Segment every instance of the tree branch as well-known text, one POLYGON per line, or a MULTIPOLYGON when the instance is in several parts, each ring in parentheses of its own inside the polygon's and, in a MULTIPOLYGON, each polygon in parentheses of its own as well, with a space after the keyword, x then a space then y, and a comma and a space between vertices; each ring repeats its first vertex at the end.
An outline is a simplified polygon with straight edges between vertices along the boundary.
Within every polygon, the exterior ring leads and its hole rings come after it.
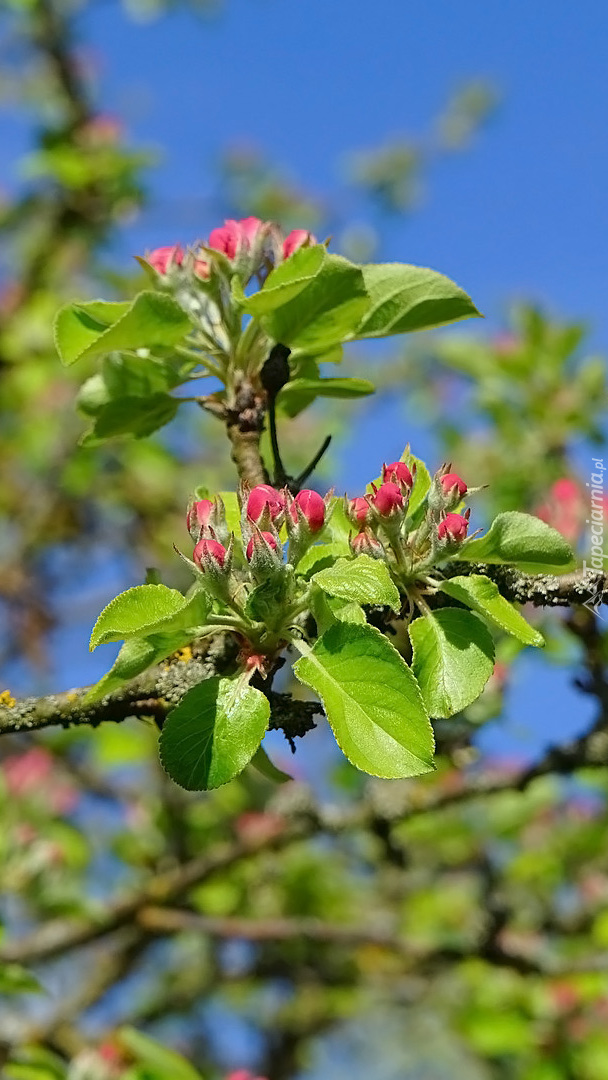
POLYGON ((173 909, 153 906, 142 908, 138 914, 138 924, 149 933, 166 934, 193 931, 213 937, 245 940, 253 943, 280 942, 299 940, 352 948, 369 945, 386 949, 404 959, 408 965, 426 964, 430 961, 458 961, 473 956, 478 956, 498 966, 512 967, 523 973, 563 974, 567 971, 608 970, 608 954, 596 955, 565 965, 549 962, 541 948, 533 955, 508 949, 500 944, 496 935, 475 943, 430 950, 421 946, 419 939, 378 928, 332 923, 316 918, 303 917, 259 919, 234 916, 209 916, 182 909, 173 909))
MULTIPOLYGON (((225 659, 222 655, 223 641, 219 636, 204 657, 164 664, 151 668, 119 690, 90 705, 83 703, 89 688, 87 687, 41 697, 30 697, 11 703, 6 703, 9 693, 5 691, 5 704, 0 704, 0 734, 16 734, 38 730, 51 726, 97 726, 103 722, 120 722, 132 717, 154 719, 160 728, 168 713, 194 685, 221 672, 225 659)), ((314 715, 322 714, 322 708, 318 703, 294 700, 290 695, 269 691, 268 696, 271 706, 270 730, 283 730, 288 740, 302 736, 314 726, 314 715)))
POLYGON ((512 601, 523 604, 528 602, 540 607, 568 606, 579 604, 586 605, 590 603, 593 609, 608 600, 608 576, 600 571, 589 571, 585 573, 581 570, 562 575, 533 575, 524 573, 509 566, 452 562, 446 569, 450 576, 474 573, 484 574, 497 584, 503 596, 512 601))
POLYGON ((107 905, 95 919, 70 919, 58 918, 47 922, 18 940, 0 945, 0 962, 32 963, 51 958, 100 939, 124 927, 138 922, 140 910, 149 905, 175 903, 193 887, 208 879, 216 873, 263 852, 278 851, 292 843, 303 839, 313 831, 313 821, 304 819, 290 824, 268 836, 248 838, 220 846, 211 854, 198 857, 150 878, 141 888, 130 895, 107 905))

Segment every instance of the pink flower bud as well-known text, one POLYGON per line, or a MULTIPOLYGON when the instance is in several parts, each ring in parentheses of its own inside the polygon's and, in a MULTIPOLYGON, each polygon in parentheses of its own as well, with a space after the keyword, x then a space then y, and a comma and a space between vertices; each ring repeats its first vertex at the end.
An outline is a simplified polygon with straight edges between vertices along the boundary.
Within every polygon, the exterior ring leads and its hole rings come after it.
POLYGON ((257 237, 257 235, 262 225, 262 221, 256 217, 250 216, 238 222, 241 232, 241 236, 249 248, 251 248, 257 237))
POLYGON ((207 279, 210 277, 210 270, 209 263, 206 261, 198 258, 194 260, 192 268, 195 275, 200 278, 207 279))
POLYGON ((356 497, 350 501, 348 508, 348 514, 351 520, 356 524, 360 525, 366 522, 367 519, 370 512, 370 507, 368 501, 363 497, 356 497))
POLYGON ((203 499, 193 503, 188 510, 186 521, 188 530, 198 532, 208 524, 210 516, 214 508, 213 502, 207 499, 203 499))
POLYGON ((403 461, 398 461, 387 465, 383 464, 382 475, 383 482, 390 482, 397 485, 402 485, 410 491, 413 485, 413 479, 412 474, 408 466, 403 461))
POLYGON ((325 503, 322 497, 318 493, 313 490, 305 489, 297 494, 291 506, 290 511, 291 517, 296 525, 299 519, 297 507, 299 507, 306 520, 311 533, 316 533, 323 527, 325 520, 325 503))
POLYGON ((312 233, 304 229, 295 229, 287 236, 283 242, 283 258, 287 259, 296 251, 305 244, 311 245, 316 243, 316 239, 312 233))
POLYGON ((224 566, 227 552, 223 545, 217 541, 209 538, 203 538, 195 545, 193 556, 193 560, 198 568, 204 571, 206 562, 215 563, 221 570, 224 566))
POLYGON ((147 257, 147 261, 160 275, 165 275, 172 265, 181 265, 184 257, 182 247, 178 244, 164 247, 153 250, 147 257))
POLYGON ((447 473, 440 478, 441 486, 445 495, 447 496, 453 493, 455 487, 456 489, 458 500, 462 499, 468 490, 465 482, 456 473, 447 473))
POLYGON ((461 542, 466 538, 468 527, 468 517, 454 513, 450 513, 438 524, 438 536, 440 540, 446 540, 450 542, 461 542))
POLYGON ((223 226, 212 230, 210 234, 208 246, 226 255, 229 259, 233 259, 239 250, 241 238, 240 230, 236 221, 232 219, 227 219, 223 226))
POLYGON ((376 558, 382 558, 384 555, 384 549, 382 545, 374 535, 368 530, 364 530, 349 539, 350 547, 354 555, 366 554, 376 558))
POLYGON ((260 520, 267 508, 271 521, 276 521, 284 511, 285 503, 284 496, 271 485, 261 484, 251 490, 247 504, 247 517, 256 523, 260 520))
POLYGON ((248 561, 251 561, 256 545, 256 541, 259 545, 261 537, 272 550, 277 551, 278 549, 278 545, 274 536, 268 532, 257 533, 257 531, 250 539, 247 545, 246 554, 248 561))
POLYGON ((226 220, 223 226, 215 229, 210 233, 208 246, 223 253, 230 259, 234 259, 244 249, 248 251, 252 247, 262 223, 259 218, 249 217, 238 221, 231 219, 226 220))
POLYGON ((375 493, 372 499, 372 504, 380 516, 385 517, 393 516, 403 510, 404 504, 403 497, 399 488, 395 483, 389 482, 382 484, 375 493))

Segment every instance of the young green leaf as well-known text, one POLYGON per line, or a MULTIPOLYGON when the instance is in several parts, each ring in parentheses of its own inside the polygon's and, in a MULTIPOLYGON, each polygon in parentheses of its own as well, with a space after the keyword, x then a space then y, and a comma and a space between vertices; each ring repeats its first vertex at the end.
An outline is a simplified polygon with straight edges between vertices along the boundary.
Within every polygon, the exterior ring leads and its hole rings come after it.
POLYGON ((144 638, 132 638, 125 642, 121 648, 112 667, 88 692, 83 701, 85 705, 99 701, 107 694, 111 693, 164 657, 157 657, 157 650, 151 640, 144 638))
POLYGON ((340 343, 351 334, 360 321, 369 303, 361 269, 340 256, 327 254, 318 272, 307 286, 289 301, 261 318, 262 326, 274 340, 292 347, 296 346, 305 351, 317 352, 324 348, 340 343))
POLYGON ((157 393, 147 397, 127 396, 112 400, 98 409, 93 427, 85 433, 81 440, 82 445, 95 445, 107 439, 123 435, 131 435, 137 438, 144 438, 168 423, 176 416, 181 400, 164 393, 157 393))
POLYGON ((417 524, 417 520, 420 515, 421 508, 431 486, 431 477, 429 472, 425 463, 410 452, 402 454, 401 460, 405 462, 413 473, 413 465, 415 465, 414 483, 408 505, 408 516, 412 524, 417 524))
POLYGON ((7 995, 29 993, 47 993, 36 976, 20 964, 0 962, 0 994, 7 995))
POLYGON ((130 588, 115 598, 103 609, 94 626, 90 642, 91 651, 99 645, 132 637, 146 637, 155 632, 183 630, 203 624, 210 605, 207 595, 198 589, 188 599, 177 591, 160 584, 147 584, 130 588))
POLYGON ((444 608, 416 619, 409 628, 413 651, 412 669, 418 681, 429 714, 435 718, 447 718, 466 707, 478 697, 493 671, 494 661, 494 646, 490 633, 480 619, 469 611, 453 608, 444 608))
POLYGON ((315 691, 321 699, 337 741, 344 753, 356 767, 373 775, 389 778, 397 778, 417 775, 433 770, 434 737, 417 682, 404 660, 384 636, 373 627, 340 623, 330 628, 311 648, 302 642, 293 642, 302 655, 293 668, 297 678, 315 691))
POLYGON ((501 595, 496 584, 484 575, 459 576, 443 581, 441 585, 442 591, 486 617, 526 645, 541 646, 545 644, 541 634, 530 625, 509 601, 501 595))
POLYGON ((286 783, 293 779, 292 777, 278 768, 270 759, 262 745, 260 745, 254 754, 251 760, 251 765, 266 778, 275 783, 286 783))
POLYGON ((281 404, 286 406, 285 410, 291 415, 289 403, 291 399, 302 399, 302 395, 310 396, 310 400, 319 397, 350 399, 367 396, 375 392, 374 384, 365 379, 344 377, 345 378, 321 378, 317 379, 305 378, 296 378, 285 385, 280 392, 278 399, 281 404))
POLYGON ((191 329, 191 323, 180 306, 168 295, 152 291, 145 291, 138 294, 132 302, 111 304, 101 301, 69 304, 60 309, 56 317, 54 330, 56 347, 63 363, 69 365, 80 359, 109 354, 111 352, 173 345, 184 337, 191 329))
POLYGON ((183 1057, 178 1053, 134 1028, 130 1027, 122 1027, 118 1033, 119 1042, 132 1056, 140 1064, 149 1068, 152 1072, 151 1080, 203 1080, 200 1073, 183 1057))
POLYGON ((327 256, 325 245, 320 244, 309 247, 302 247, 289 258, 272 270, 260 291, 247 298, 244 308, 245 312, 258 318, 271 312, 291 300, 312 282, 319 272, 327 256))
MULTIPOLYGON (((229 531, 234 533, 237 538, 241 538, 241 512, 236 493, 231 491, 221 491, 220 496, 224 504, 225 509, 226 521, 229 531)), ((205 497, 209 497, 209 494, 197 495, 198 498, 205 497)))
POLYGON ((362 625, 367 622, 364 610, 359 604, 329 595, 316 587, 311 594, 311 610, 317 625, 317 631, 319 636, 337 622, 344 622, 362 625))
POLYGON ((312 579, 322 590, 334 596, 360 604, 387 606, 398 612, 401 605, 400 595, 385 564, 366 554, 362 554, 353 559, 341 559, 332 566, 316 573, 312 579))
POLYGON ((536 517, 517 511, 509 511, 498 514, 486 535, 466 541, 458 550, 458 559, 495 564, 514 564, 525 570, 535 573, 569 567, 574 557, 570 545, 558 531, 536 517))
POLYGON ((314 572, 333 564, 337 558, 347 556, 350 552, 347 539, 336 539, 326 543, 315 545, 308 549, 299 561, 296 568, 297 574, 307 578, 311 577, 314 572))
POLYGON ((469 296, 447 277, 430 269, 404 264, 369 264, 361 267, 369 300, 368 308, 351 336, 355 339, 390 335, 427 329, 444 325, 466 318, 480 315, 469 296))
POLYGON ((270 707, 267 697, 238 676, 234 678, 214 678, 203 681, 186 693, 179 705, 167 715, 160 738, 160 752, 162 765, 175 782, 189 790, 205 790, 223 785, 240 773, 251 760, 265 733, 270 715, 270 707))

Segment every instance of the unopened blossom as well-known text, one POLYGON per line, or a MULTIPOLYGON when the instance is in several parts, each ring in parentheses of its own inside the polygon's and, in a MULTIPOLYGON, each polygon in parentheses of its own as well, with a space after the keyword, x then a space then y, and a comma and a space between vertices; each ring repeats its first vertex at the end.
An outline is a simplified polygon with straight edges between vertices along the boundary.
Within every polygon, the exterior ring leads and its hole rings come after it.
POLYGON ((196 545, 194 549, 193 558, 194 563, 203 571, 214 565, 221 569, 224 567, 227 553, 226 549, 222 544, 215 540, 204 536, 196 545))
POLYGON ((283 242, 283 258, 287 259, 296 251, 305 244, 311 245, 316 243, 316 239, 312 233, 304 229, 295 229, 290 232, 283 242))
POLYGON ((438 536, 440 540, 446 540, 450 542, 461 542, 466 538, 468 527, 468 517, 454 513, 450 513, 438 524, 438 536))
POLYGON ((311 533, 315 533, 321 530, 325 521, 325 501, 316 491, 308 489, 304 489, 296 495, 290 509, 290 514, 295 524, 299 522, 298 511, 298 506, 306 521, 311 533))
POLYGON ((372 498, 372 504, 379 515, 385 519, 402 511, 404 507, 404 501, 399 487, 394 483, 388 482, 382 484, 375 492, 372 498))
POLYGON ((458 501, 464 497, 468 490, 466 482, 456 473, 448 473, 440 477, 440 483, 444 493, 447 496, 451 494, 458 497, 458 501))
POLYGON ((149 253, 146 261, 160 274, 165 275, 172 265, 181 265, 183 261, 184 255, 183 250, 179 244, 162 247, 156 249, 149 253))
POLYGON ((366 554, 374 558, 383 558, 385 553, 382 545, 369 529, 365 529, 349 539, 350 548, 354 555, 366 554))
POLYGON ((273 551, 278 551, 278 545, 276 539, 271 533, 265 531, 263 532, 256 532, 250 539, 247 545, 246 552, 246 556, 249 562, 251 560, 257 547, 261 545, 263 540, 273 551))
POLYGON ((252 521, 257 523, 262 517, 266 510, 273 522, 277 520, 283 512, 285 507, 285 500, 283 494, 270 485, 266 484, 260 484, 253 488, 249 495, 247 503, 247 517, 252 521))
POLYGON ((382 478, 384 482, 390 482, 399 486, 403 486, 410 491, 413 485, 413 478, 412 473, 406 463, 401 461, 397 461, 392 463, 383 465, 382 474, 382 478))
POLYGON ((199 531, 203 528, 208 525, 210 516, 214 508, 214 503, 208 499, 202 499, 193 503, 188 510, 186 520, 187 527, 189 531, 199 531))
POLYGON ((210 233, 208 246, 224 254, 231 260, 235 258, 244 250, 248 251, 252 247, 262 223, 257 217, 249 217, 241 220, 227 219, 224 225, 215 229, 210 233))
POLYGON ((370 507, 369 502, 363 495, 352 499, 348 504, 347 512, 349 517, 355 524, 360 525, 364 524, 368 519, 370 512, 370 507))

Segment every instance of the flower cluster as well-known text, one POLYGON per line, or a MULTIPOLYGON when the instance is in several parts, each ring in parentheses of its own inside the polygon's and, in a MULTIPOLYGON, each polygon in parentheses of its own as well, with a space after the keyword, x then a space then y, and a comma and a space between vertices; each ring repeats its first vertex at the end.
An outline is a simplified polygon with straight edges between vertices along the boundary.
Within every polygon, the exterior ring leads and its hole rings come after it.
MULTIPOLYGON (((283 544, 280 533, 281 527, 285 525, 289 546, 289 560, 295 562, 325 525, 329 496, 323 497, 313 490, 305 489, 293 497, 287 488, 279 490, 268 484, 261 484, 251 489, 244 483, 239 490, 239 503, 241 510, 241 530, 246 561, 255 570, 270 559, 272 563, 283 564, 283 544)), ((186 521, 189 532, 196 542, 193 554, 193 563, 203 573, 211 569, 227 573, 233 564, 234 534, 229 534, 224 504, 218 495, 213 501, 205 498, 192 502, 188 508, 186 521)))
POLYGON ((272 267, 287 259, 303 246, 317 243, 315 238, 308 230, 296 229, 285 236, 273 222, 263 222, 255 216, 239 220, 227 219, 223 225, 212 230, 207 243, 196 243, 187 252, 178 244, 157 248, 147 254, 146 261, 161 278, 172 278, 176 274, 191 273, 200 279, 208 279, 215 268, 221 269, 223 264, 236 271, 245 283, 256 275, 262 282, 272 267))
POLYGON ((280 645, 285 625, 300 612, 294 568, 308 548, 319 536, 328 518, 328 509, 331 493, 324 498, 313 490, 302 490, 294 497, 287 488, 279 490, 268 484, 259 484, 252 489, 242 483, 237 497, 240 514, 240 529, 232 517, 237 507, 230 507, 230 516, 220 495, 213 500, 204 498, 191 502, 187 514, 187 525, 195 545, 192 560, 186 560, 203 582, 205 591, 232 611, 244 640, 241 659, 245 668, 258 667, 263 670, 267 659, 275 654, 280 645), (265 625, 265 629, 253 632, 252 622, 265 625), (231 517, 231 529, 228 524, 227 515, 231 517))
POLYGON ((350 546, 354 554, 367 554, 376 558, 385 559, 394 564, 394 569, 407 577, 454 553, 467 536, 470 511, 458 512, 461 503, 468 490, 466 482, 445 463, 432 478, 430 485, 413 504, 413 513, 410 509, 413 493, 418 493, 415 462, 411 467, 404 461, 396 461, 382 467, 380 484, 370 483, 371 493, 350 499, 345 498, 346 515, 358 531, 350 537, 350 546))

